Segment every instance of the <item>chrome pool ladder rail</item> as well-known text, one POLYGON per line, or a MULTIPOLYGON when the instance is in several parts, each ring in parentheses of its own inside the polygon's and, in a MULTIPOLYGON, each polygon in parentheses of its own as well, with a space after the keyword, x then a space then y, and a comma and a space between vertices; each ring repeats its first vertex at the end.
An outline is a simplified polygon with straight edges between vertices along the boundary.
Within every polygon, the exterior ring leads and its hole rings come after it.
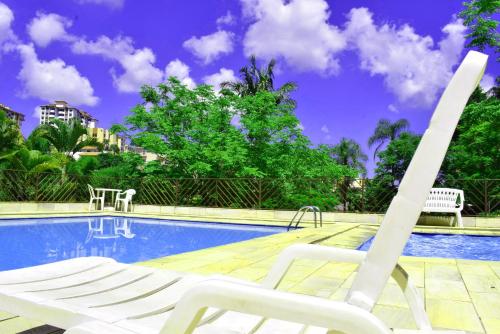
POLYGON ((290 222, 287 228, 288 232, 292 227, 297 228, 303 217, 307 212, 313 212, 314 222, 314 227, 316 228, 318 227, 318 223, 317 214, 319 214, 319 226, 322 227, 322 213, 320 209, 316 206, 304 206, 297 210, 297 211, 290 222), (295 227, 294 225, 295 222, 295 227))

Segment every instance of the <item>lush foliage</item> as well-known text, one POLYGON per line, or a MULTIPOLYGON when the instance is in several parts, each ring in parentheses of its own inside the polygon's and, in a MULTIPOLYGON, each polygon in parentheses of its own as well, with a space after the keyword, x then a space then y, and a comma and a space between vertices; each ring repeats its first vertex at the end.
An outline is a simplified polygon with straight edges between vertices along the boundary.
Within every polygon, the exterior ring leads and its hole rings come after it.
POLYGON ((466 25, 469 29, 469 33, 467 37, 469 40, 467 47, 472 48, 476 48, 482 52, 486 47, 490 47, 496 51, 497 53, 500 52, 500 35, 498 32, 498 27, 499 23, 494 16, 500 14, 500 0, 471 0, 468 2, 464 2, 465 9, 459 14, 459 17, 463 18, 465 27, 466 25))
POLYGON ((443 170, 443 174, 448 178, 453 179, 476 179, 485 178, 496 179, 500 178, 500 151, 498 146, 500 142, 500 100, 494 96, 487 97, 483 93, 483 99, 472 102, 466 107, 459 123, 449 150, 443 170))
POLYGON ((99 146, 99 143, 93 138, 87 138, 87 131, 78 120, 74 119, 66 123, 58 119, 55 119, 47 124, 41 125, 37 130, 36 136, 41 139, 37 141, 33 141, 39 145, 42 145, 43 140, 49 143, 52 149, 56 151, 64 154, 68 157, 73 157, 74 154, 78 152, 83 148, 87 146, 99 146))
POLYGON ((20 130, 16 122, 7 117, 4 111, 0 110, 0 155, 6 152, 8 152, 17 148, 22 144, 23 140, 20 130))

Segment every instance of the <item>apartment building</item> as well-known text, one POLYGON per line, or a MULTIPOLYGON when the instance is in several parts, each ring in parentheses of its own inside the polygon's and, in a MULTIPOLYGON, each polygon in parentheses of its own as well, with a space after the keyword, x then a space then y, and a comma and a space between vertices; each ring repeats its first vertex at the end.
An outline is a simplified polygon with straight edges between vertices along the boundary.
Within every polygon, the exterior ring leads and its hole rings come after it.
POLYGON ((24 114, 20 113, 13 110, 9 107, 2 104, 0 104, 0 110, 4 111, 8 117, 15 121, 18 125, 20 128, 22 124, 22 123, 25 119, 25 118, 24 114))
POLYGON ((112 134, 109 129, 99 128, 88 128, 87 131, 89 137, 94 138, 100 143, 104 145, 105 150, 109 150, 111 146, 116 145, 122 152, 124 147, 124 142, 123 138, 115 134, 112 134))
POLYGON ((84 127, 91 128, 95 128, 97 120, 88 113, 84 111, 77 108, 71 106, 65 101, 56 101, 52 104, 49 104, 40 106, 41 110, 40 117, 40 124, 45 124, 56 118, 64 122, 68 122, 73 119, 79 120, 84 127))

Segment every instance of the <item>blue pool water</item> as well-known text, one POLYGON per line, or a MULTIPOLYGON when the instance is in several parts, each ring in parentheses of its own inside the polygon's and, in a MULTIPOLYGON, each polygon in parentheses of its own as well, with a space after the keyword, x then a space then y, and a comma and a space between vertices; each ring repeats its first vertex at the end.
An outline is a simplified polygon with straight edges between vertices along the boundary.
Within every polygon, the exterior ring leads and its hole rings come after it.
POLYGON ((116 217, 79 217, 73 218, 27 219, 12 219, 0 221, 0 270, 14 269, 57 261, 76 257, 91 256, 102 256, 111 257, 120 262, 130 263, 221 245, 269 235, 286 231, 286 229, 278 227, 208 223, 116 217))
MULTIPOLYGON (((411 235, 402 255, 428 257, 455 258, 477 260, 483 260, 500 261, 500 237, 490 236, 460 235, 442 234, 423 234, 415 233, 411 235)), ((373 237, 358 248, 361 250, 368 250, 372 242, 373 237)))

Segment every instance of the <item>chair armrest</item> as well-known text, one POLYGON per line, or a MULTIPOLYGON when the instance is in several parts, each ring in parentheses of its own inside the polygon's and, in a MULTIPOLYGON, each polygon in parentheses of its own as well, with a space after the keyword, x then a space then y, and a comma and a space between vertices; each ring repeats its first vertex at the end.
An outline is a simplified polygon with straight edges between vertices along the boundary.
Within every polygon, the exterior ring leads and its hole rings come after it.
POLYGON ((334 261, 360 264, 366 256, 366 252, 364 251, 355 250, 316 245, 308 244, 296 244, 288 247, 281 252, 277 260, 272 267, 268 274, 262 282, 262 286, 264 287, 273 289, 277 287, 282 280, 292 264, 297 259, 307 259, 327 261, 334 261))
POLYGON ((160 334, 191 334, 194 330, 208 307, 212 307, 261 316, 267 318, 277 319, 337 330, 352 334, 387 334, 392 333, 382 321, 369 312, 346 303, 333 301, 315 297, 290 293, 217 280, 205 280, 186 292, 177 304, 171 315, 160 332, 160 334))
MULTIPOLYGON (((305 259, 343 262, 360 264, 365 259, 367 252, 363 251, 308 244, 296 244, 286 248, 285 250, 281 252, 277 260, 261 284, 264 288, 275 289, 283 279, 295 259, 305 259)), ((418 290, 413 284, 407 273, 401 266, 397 265, 393 271, 392 276, 399 286, 404 294, 412 313, 414 319, 419 329, 431 329, 431 324, 426 312, 418 290)))

